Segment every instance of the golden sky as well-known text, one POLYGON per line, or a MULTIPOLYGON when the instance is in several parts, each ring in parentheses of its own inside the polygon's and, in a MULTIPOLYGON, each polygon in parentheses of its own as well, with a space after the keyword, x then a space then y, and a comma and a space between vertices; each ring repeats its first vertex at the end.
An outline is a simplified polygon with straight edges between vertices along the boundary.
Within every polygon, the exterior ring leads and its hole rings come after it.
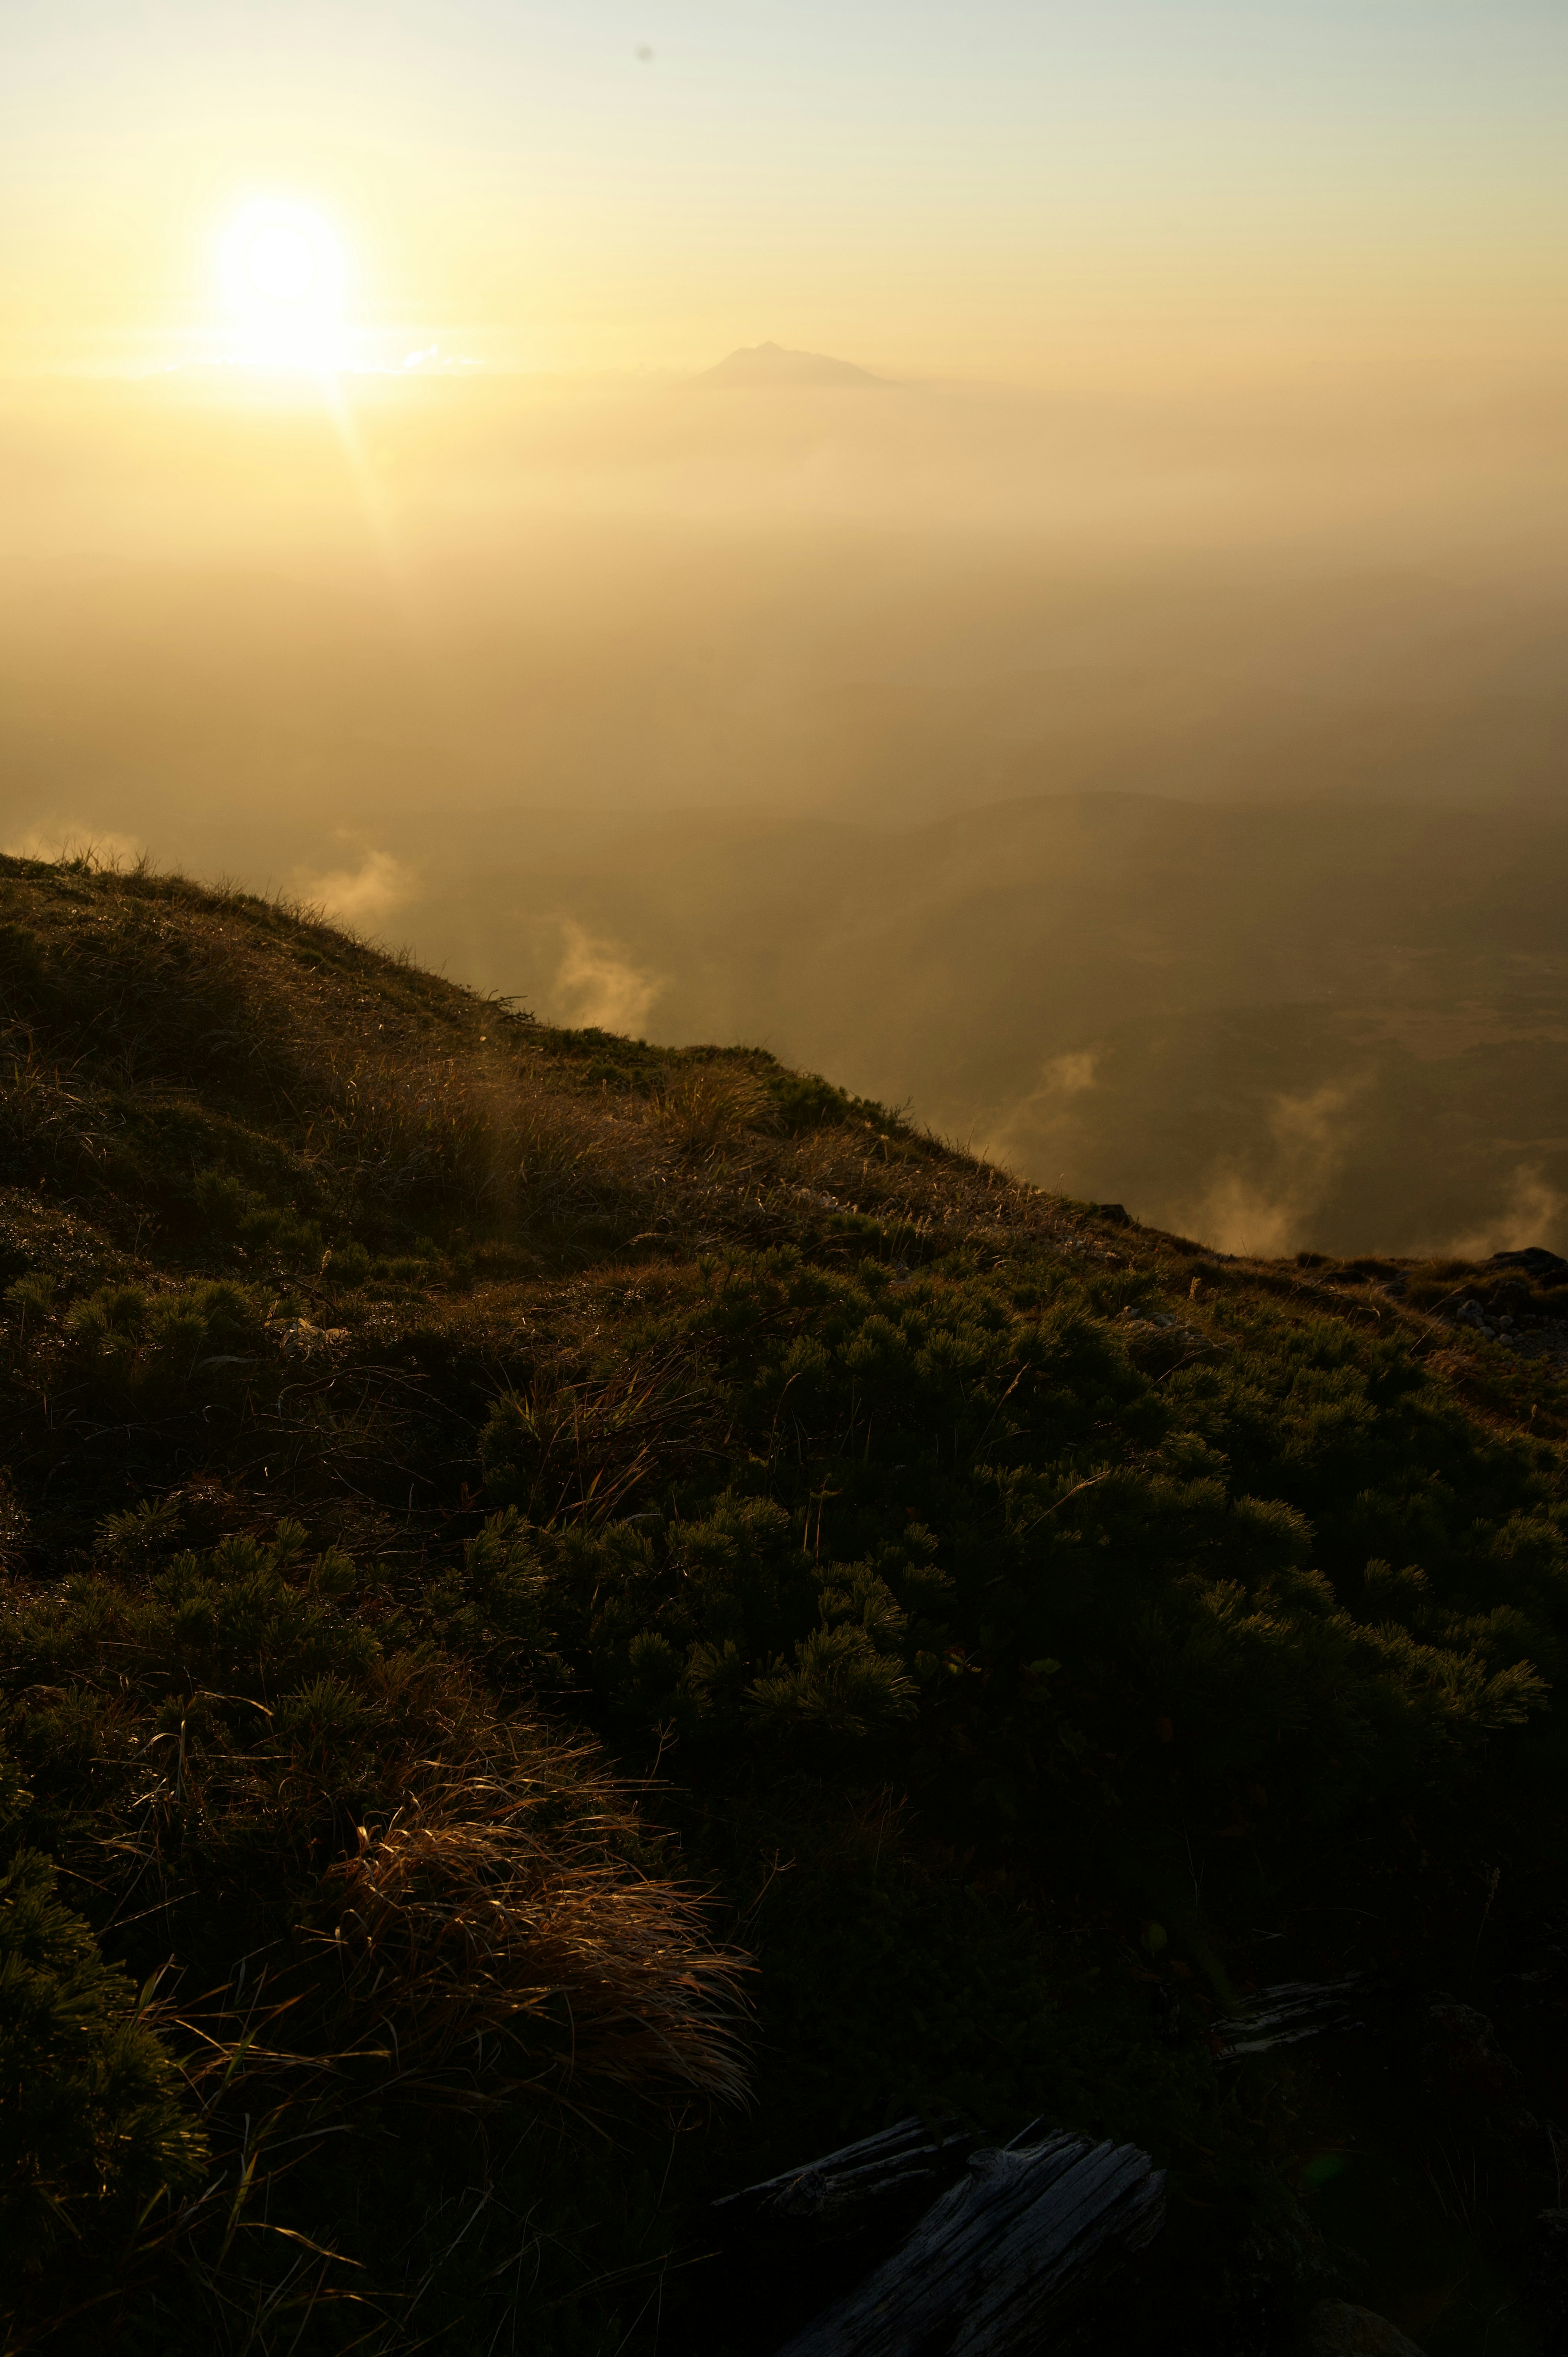
POLYGON ((234 223, 304 221, 334 291, 338 358, 381 367, 425 350, 504 371, 687 370, 764 338, 897 371, 1148 391, 1444 372, 1464 387, 1555 379, 1562 362, 1568 231, 1568 16, 1558 0, 5 0, 0 37, 0 371, 137 371, 253 350, 256 325, 232 299, 234 223))

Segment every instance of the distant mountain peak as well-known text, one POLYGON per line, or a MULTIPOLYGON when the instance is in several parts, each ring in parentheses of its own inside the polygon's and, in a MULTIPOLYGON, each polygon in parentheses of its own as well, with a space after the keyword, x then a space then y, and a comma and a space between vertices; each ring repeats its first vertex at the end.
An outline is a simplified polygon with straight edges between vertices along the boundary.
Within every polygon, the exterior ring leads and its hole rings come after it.
POLYGON ((825 355, 791 350, 768 340, 756 346, 737 348, 714 367, 703 372, 693 381, 708 386, 761 389, 817 385, 870 388, 886 387, 892 382, 850 362, 825 355))

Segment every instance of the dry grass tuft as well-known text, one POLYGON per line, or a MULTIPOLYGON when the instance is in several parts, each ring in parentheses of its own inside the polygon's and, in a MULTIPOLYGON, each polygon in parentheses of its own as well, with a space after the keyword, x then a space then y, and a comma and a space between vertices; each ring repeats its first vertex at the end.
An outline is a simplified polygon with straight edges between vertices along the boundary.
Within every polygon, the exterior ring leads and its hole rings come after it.
MULTIPOLYGON (((371 2006, 405 2072, 462 2072, 485 2067, 489 2093, 570 2094, 586 2083, 610 2083, 649 2094, 687 2093, 733 2104, 744 2099, 742 1957, 707 1943, 699 1898, 666 1881, 653 1881, 606 1853, 601 1841, 565 1832, 554 1822, 553 1775, 582 1769, 578 1754, 534 1763, 522 1788, 505 1775, 436 1781, 381 1830, 362 1829, 359 1852, 330 1869, 323 1884, 338 1911, 329 1938, 342 1963, 345 1994, 354 2007, 371 2006)), ((600 1784, 596 1793, 605 1816, 630 1824, 612 1788, 600 1784)))
POLYGON ((767 1092, 755 1075, 742 1065, 717 1062, 678 1066, 649 1103, 649 1124, 672 1145, 682 1158, 700 1161, 750 1130, 771 1125, 771 1109, 767 1092))
POLYGON ((369 1208, 392 1209, 440 1202, 492 1203, 504 1192, 508 1175, 491 1110, 454 1060, 412 1064, 406 1060, 352 1058, 328 1068, 306 1144, 332 1177, 345 1217, 369 1208))
POLYGON ((674 1360, 628 1366, 604 1382, 573 1383, 540 1377, 523 1392, 509 1388, 496 1398, 481 1445, 489 1493, 524 1510, 530 1521, 542 1527, 577 1520, 595 1524, 624 1508, 631 1494, 660 1461, 713 1443, 703 1430, 703 1402, 682 1380, 682 1370, 674 1360))
POLYGON ((570 1093, 543 1085, 539 1075, 513 1056, 495 1059, 473 1049, 462 1054, 344 1058, 323 1073, 307 1145, 343 1219, 390 1214, 456 1215, 500 1231, 535 1224, 557 1228, 615 1210, 627 1197, 628 1176, 606 1151, 602 1127, 570 1093))

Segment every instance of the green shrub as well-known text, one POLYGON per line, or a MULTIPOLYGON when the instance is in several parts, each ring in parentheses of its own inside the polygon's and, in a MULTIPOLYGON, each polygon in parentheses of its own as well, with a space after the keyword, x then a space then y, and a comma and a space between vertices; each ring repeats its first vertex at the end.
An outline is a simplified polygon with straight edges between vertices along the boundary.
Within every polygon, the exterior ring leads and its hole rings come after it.
POLYGON ((898 1126, 886 1109, 874 1101, 858 1098, 817 1074, 770 1065, 763 1071, 763 1082, 780 1131, 794 1135, 858 1120, 881 1132, 898 1126))
POLYGON ((99 1346, 104 1352, 131 1351, 142 1338, 146 1327, 148 1306, 147 1294, 137 1286, 119 1285, 102 1287, 89 1298, 74 1306, 67 1317, 68 1331, 87 1344, 99 1346))
POLYGON ((254 1360, 264 1347, 264 1315, 262 1303, 247 1288, 225 1280, 197 1282, 152 1297, 138 1286, 104 1286, 71 1308, 65 1322, 79 1377, 88 1390, 149 1404, 177 1397, 191 1388, 205 1394, 224 1388, 232 1370, 254 1360))
POLYGON ((354 1289, 363 1285, 371 1274, 372 1265, 371 1255, 363 1244, 355 1240, 334 1248, 327 1264, 326 1273, 335 1286, 354 1289))
POLYGON ((5 1289, 4 1299, 19 1311, 24 1329, 30 1323, 35 1326, 48 1319, 53 1308, 58 1282, 52 1275, 40 1271, 32 1271, 15 1281, 5 1289))
POLYGON ((0 1749, 0 2283, 38 2272, 63 2243, 97 2248, 108 2234, 124 2235, 145 2221, 162 2197, 172 2201, 194 2189, 203 2175, 206 2149, 174 2062, 144 2017, 133 1983, 104 1961, 87 1922, 57 1896, 54 1863, 19 1840, 28 1796, 13 1760, 0 1749))
POLYGON ((193 1196, 198 1208, 209 1223, 221 1233, 234 1234, 255 1199, 234 1174, 220 1168, 199 1172, 193 1184, 193 1196))
POLYGON ((243 1184, 231 1173, 220 1168, 200 1172, 193 1185, 196 1203, 209 1222, 219 1233, 236 1239, 250 1254, 271 1254, 289 1267, 320 1266, 325 1244, 318 1222, 302 1217, 292 1205, 276 1205, 243 1184))
MULTIPOLYGON (((1046 1261, 985 1275, 944 1269, 893 1287, 883 1266, 839 1275, 779 1254, 743 1266, 657 1332, 660 1347, 706 1357, 730 1440, 722 1468, 682 1476, 678 1513, 539 1536, 560 1644, 622 1724, 678 1727, 697 1746, 688 1771, 733 1785, 761 1745, 801 1738, 857 1746, 908 1781, 958 1835, 985 1826, 1087 1858, 1115 1819, 1135 1826, 1146 1876, 1194 1830, 1247 1824, 1273 1856, 1364 1813, 1423 1805, 1478 1772, 1498 1739, 1538 1718, 1568 1641, 1563 1510, 1548 1483, 1466 1415, 1397 1343, 1356 1337, 1333 1319, 1299 1326, 1251 1308, 1202 1362, 1147 1372, 1112 1278, 1077 1282, 1046 1261)), ((499 1493, 549 1495, 542 1409, 499 1403, 485 1442, 499 1493)), ((577 1423, 577 1441, 611 1463, 615 1438, 577 1423)))
POLYGON ((146 1566, 172 1549, 180 1535, 182 1519, 177 1500, 170 1497, 145 1500, 133 1507, 107 1515, 98 1527, 96 1537, 99 1549, 105 1556, 131 1566, 146 1566))

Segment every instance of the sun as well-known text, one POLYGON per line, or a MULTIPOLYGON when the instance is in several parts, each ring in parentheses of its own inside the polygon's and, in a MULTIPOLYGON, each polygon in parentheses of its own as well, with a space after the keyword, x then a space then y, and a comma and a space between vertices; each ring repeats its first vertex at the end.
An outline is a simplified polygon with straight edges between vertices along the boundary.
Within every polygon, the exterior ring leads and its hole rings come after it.
POLYGON ((221 271, 225 301, 233 325, 236 357, 253 362, 331 371, 343 359, 347 266, 343 247, 328 221, 308 207, 279 199, 261 199, 251 204, 230 223, 221 242, 221 271))

